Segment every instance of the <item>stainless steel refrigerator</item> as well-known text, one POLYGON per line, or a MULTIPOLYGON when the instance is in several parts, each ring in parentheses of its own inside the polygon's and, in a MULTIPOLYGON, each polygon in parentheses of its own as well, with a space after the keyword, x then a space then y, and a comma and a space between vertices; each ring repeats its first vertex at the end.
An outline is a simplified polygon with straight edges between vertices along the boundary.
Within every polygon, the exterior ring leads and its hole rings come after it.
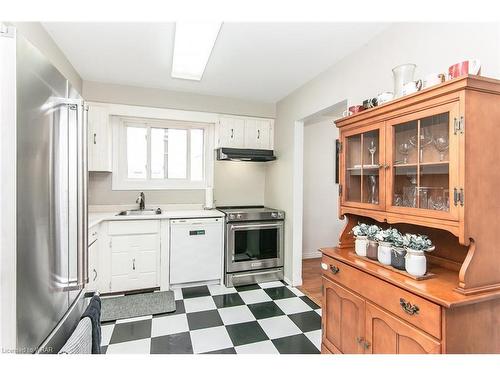
POLYGON ((85 307, 84 288, 87 281, 87 178, 86 113, 83 100, 66 79, 46 58, 43 54, 21 35, 15 35, 15 29, 10 27, 12 42, 16 44, 16 85, 17 177, 17 210, 16 323, 17 351, 21 353, 45 352, 56 353, 65 342, 76 325, 85 307))

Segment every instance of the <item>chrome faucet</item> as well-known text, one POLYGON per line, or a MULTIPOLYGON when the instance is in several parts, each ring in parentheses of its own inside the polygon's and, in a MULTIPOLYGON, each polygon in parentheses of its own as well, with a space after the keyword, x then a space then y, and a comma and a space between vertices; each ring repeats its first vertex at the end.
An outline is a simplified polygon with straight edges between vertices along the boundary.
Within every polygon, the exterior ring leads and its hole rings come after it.
POLYGON ((135 202, 139 204, 139 208, 140 210, 144 210, 145 208, 145 197, 144 192, 141 192, 137 198, 135 202))

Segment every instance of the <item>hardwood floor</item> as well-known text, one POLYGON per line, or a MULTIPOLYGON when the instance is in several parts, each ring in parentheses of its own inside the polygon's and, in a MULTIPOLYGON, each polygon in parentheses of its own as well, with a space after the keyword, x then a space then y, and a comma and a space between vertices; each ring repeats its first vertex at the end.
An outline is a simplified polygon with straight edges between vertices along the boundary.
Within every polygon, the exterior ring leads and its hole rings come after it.
POLYGON ((304 259, 302 262, 302 278, 303 284, 298 289, 302 291, 305 294, 317 304, 321 307, 322 297, 322 291, 321 268, 321 258, 315 258, 311 259, 304 259))

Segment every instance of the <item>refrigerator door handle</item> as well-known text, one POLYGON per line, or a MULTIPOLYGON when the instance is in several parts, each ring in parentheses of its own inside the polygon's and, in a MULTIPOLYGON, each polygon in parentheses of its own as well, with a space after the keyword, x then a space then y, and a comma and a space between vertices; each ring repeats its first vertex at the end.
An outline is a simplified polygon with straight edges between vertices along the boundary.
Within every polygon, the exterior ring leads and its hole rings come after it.
POLYGON ((87 122, 87 110, 82 101, 70 101, 68 105, 69 110, 74 113, 76 124, 78 144, 77 145, 77 228, 77 279, 75 284, 67 286, 70 289, 81 289, 89 282, 88 271, 88 243, 87 234, 88 230, 87 207, 87 122))

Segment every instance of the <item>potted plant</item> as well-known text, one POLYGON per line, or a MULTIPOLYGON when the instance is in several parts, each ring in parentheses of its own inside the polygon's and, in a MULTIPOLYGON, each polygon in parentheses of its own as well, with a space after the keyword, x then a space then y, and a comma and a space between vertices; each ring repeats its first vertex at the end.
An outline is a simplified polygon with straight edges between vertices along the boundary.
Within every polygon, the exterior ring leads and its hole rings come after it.
POLYGON ((376 236, 381 230, 381 228, 376 225, 370 225, 368 228, 367 233, 368 245, 366 251, 366 256, 371 259, 376 260, 377 260, 378 250, 378 244, 376 236))
POLYGON ((355 251, 357 255, 362 256, 366 256, 366 251, 368 243, 367 238, 368 229, 368 225, 363 223, 358 223, 358 225, 354 226, 352 230, 353 235, 354 233, 355 239, 355 251))
POLYGON ((405 237, 399 232, 393 236, 392 246, 391 251, 391 266, 397 269, 401 270, 405 270, 405 257, 406 253, 405 244, 405 237))
POLYGON ((426 271, 426 261, 425 252, 429 252, 434 250, 436 246, 433 246, 432 242, 426 235, 410 234, 406 234, 405 237, 406 238, 405 245, 407 252, 405 256, 405 268, 408 273, 415 276, 421 276, 425 275, 426 271))
POLYGON ((376 236, 378 243, 378 249, 377 258, 380 263, 387 265, 391 265, 391 251, 396 238, 401 235, 397 229, 393 228, 387 228, 389 229, 379 231, 376 236))

